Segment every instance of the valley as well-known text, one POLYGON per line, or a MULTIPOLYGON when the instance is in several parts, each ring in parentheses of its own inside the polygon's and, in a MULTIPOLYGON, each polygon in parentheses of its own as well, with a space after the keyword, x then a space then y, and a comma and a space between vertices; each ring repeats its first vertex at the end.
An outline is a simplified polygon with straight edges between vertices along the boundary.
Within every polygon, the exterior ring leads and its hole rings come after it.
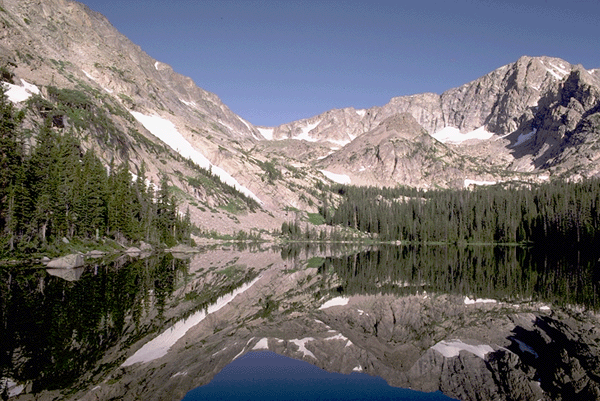
POLYGON ((0 393, 3 399, 28 400, 181 400, 188 391, 210 382, 223 368, 249 352, 265 350, 308 362, 329 372, 362 373, 383 378, 391 386, 441 393, 460 400, 592 400, 600 398, 598 361, 600 290, 600 71, 548 56, 525 56, 441 94, 424 93, 395 97, 380 107, 335 109, 273 127, 256 126, 233 112, 217 97, 161 60, 156 60, 118 31, 100 14, 72 0, 0 0, 0 323, 0 393), (67 253, 74 263, 56 269, 47 263, 67 253))

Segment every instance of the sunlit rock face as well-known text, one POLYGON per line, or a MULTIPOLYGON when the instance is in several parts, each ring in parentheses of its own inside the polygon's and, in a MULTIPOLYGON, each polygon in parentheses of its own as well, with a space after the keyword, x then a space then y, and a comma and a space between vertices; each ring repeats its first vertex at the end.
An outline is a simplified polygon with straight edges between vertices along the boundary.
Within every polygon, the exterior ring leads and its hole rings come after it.
POLYGON ((571 293, 557 289, 572 287, 573 276, 538 275, 547 259, 514 270, 514 265, 528 259, 512 251, 481 247, 465 252, 453 247, 421 247, 417 249, 389 247, 365 251, 282 251, 278 249, 216 250, 203 252, 183 261, 167 255, 142 259, 128 256, 106 265, 86 266, 79 279, 70 281, 41 272, 24 280, 4 280, 2 304, 7 312, 25 296, 46 308, 36 333, 24 331, 17 315, 8 318, 13 323, 4 335, 11 339, 17 331, 21 333, 18 342, 9 341, 22 351, 4 348, 4 355, 12 355, 4 375, 23 388, 17 399, 122 399, 181 400, 189 390, 209 382, 224 366, 248 352, 266 350, 308 362, 328 371, 345 373, 360 372, 384 378, 390 385, 426 391, 438 391, 461 400, 497 399, 502 400, 579 399, 595 399, 598 395, 598 316, 588 310, 598 303, 588 296, 593 280, 571 293), (19 368, 33 362, 27 350, 39 347, 39 333, 58 329, 58 323, 65 338, 47 337, 59 342, 43 349, 35 365, 41 372, 28 371, 26 376, 19 368), (69 372, 54 368, 48 360, 73 361, 69 372), (554 293, 534 290, 556 286, 554 293))

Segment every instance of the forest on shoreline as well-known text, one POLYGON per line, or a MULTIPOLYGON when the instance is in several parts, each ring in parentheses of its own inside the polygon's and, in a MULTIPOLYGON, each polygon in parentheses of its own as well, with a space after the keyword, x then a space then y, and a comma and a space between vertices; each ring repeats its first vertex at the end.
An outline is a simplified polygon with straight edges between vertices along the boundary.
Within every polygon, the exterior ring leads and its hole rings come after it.
MULTIPOLYGON (((339 197, 336 203, 324 193, 320 214, 327 225, 345 227, 368 234, 382 242, 429 243, 531 244, 539 246, 600 246, 600 181, 597 177, 574 182, 556 180, 540 184, 515 183, 470 189, 443 189, 426 191, 401 187, 393 188, 360 187, 340 185, 331 189, 339 197)), ((307 236, 300 226, 284 227, 290 237, 307 236)))
POLYGON ((143 165, 137 172, 135 180, 127 162, 117 165, 112 161, 107 168, 92 150, 84 150, 79 140, 72 131, 53 129, 53 115, 49 114, 35 134, 35 145, 28 149, 26 136, 33 134, 21 127, 25 113, 16 109, 1 90, 0 98, 0 256, 29 255, 48 249, 60 247, 60 243, 76 239, 98 241, 108 238, 122 244, 142 241, 169 246, 182 242, 189 241, 191 229, 189 214, 181 215, 178 210, 176 201, 169 191, 169 180, 163 175, 158 185, 147 182, 143 165))

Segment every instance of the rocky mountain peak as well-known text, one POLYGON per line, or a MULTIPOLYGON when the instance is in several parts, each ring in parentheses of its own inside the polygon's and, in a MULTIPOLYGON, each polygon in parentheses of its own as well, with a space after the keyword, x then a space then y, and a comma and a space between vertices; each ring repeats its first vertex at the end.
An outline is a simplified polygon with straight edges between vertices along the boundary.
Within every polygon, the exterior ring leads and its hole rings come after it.
POLYGON ((410 113, 397 113, 392 116, 387 118, 380 123, 373 133, 374 135, 378 130, 388 134, 392 134, 397 137, 407 139, 412 139, 416 137, 427 133, 424 129, 410 113))

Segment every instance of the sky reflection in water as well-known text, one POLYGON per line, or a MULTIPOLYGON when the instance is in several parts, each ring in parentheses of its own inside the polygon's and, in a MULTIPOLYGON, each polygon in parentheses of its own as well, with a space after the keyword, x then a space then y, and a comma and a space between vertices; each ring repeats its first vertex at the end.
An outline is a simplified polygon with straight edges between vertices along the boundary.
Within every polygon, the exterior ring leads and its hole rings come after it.
POLYGON ((327 372, 307 362, 296 360, 268 351, 247 353, 226 366, 209 384, 190 391, 183 400, 188 401, 211 400, 233 400, 237 401, 254 400, 268 401, 275 400, 300 400, 304 401, 319 400, 325 401, 340 400, 348 401, 369 400, 438 401, 448 401, 452 399, 440 393, 426 393, 405 389, 391 387, 381 378, 360 373, 344 374, 327 372))

